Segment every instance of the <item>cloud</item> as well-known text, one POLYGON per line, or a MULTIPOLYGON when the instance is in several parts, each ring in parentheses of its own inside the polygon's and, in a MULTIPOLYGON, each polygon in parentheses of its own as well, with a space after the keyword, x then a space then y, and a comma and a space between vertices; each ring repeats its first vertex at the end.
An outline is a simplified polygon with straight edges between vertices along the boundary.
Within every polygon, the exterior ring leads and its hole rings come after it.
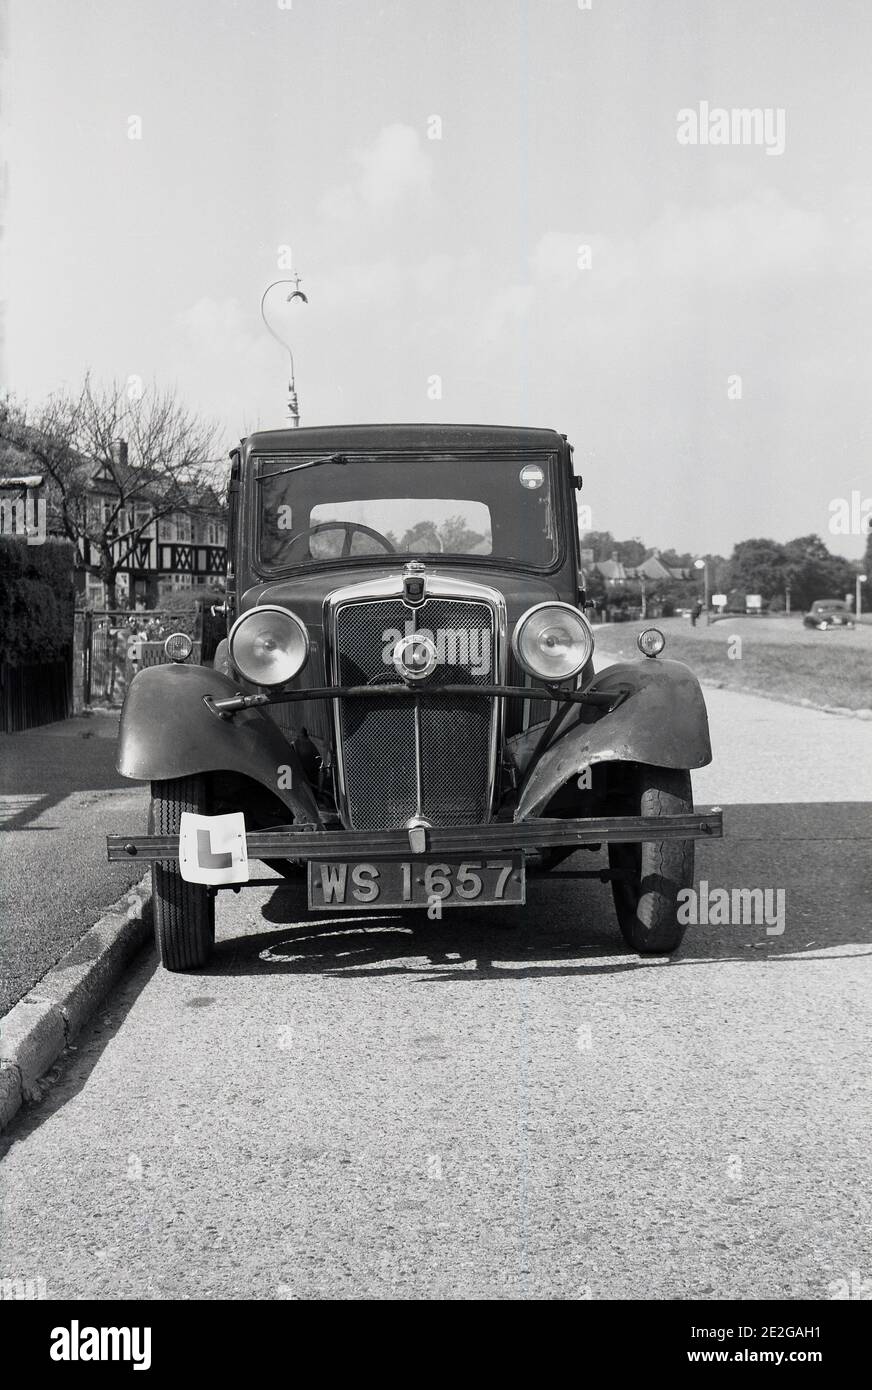
POLYGON ((205 295, 175 316, 172 337, 162 369, 199 403, 204 412, 227 423, 229 441, 239 435, 240 411, 247 429, 257 426, 261 406, 268 397, 274 401, 280 415, 288 369, 280 349, 265 333, 259 317, 245 311, 237 298, 217 299, 205 295), (234 402, 233 416, 228 418, 228 402, 234 402))
POLYGON ((776 191, 767 190, 703 210, 668 204, 650 225, 633 238, 588 233, 546 232, 539 240, 530 259, 535 279, 545 287, 565 287, 583 277, 592 292, 610 291, 629 282, 675 281, 704 282, 710 289, 777 280, 810 269, 821 251, 829 250, 832 232, 822 215, 789 205, 776 191), (590 270, 578 269, 581 247, 590 247, 590 270))
POLYGON ((428 201, 432 191, 432 167, 419 132, 409 125, 395 123, 382 129, 371 144, 355 152, 354 156, 357 172, 353 180, 329 190, 320 201, 320 212, 327 221, 346 223, 362 220, 378 220, 405 204, 413 205, 428 201))
POLYGON ((225 356, 229 351, 236 355, 247 355, 260 344, 261 334, 254 334, 250 315, 243 312, 237 298, 218 300, 205 295, 189 307, 176 315, 175 324, 181 331, 187 345, 208 356, 225 356))
POLYGON ((492 349, 510 339, 525 323, 533 306, 536 292, 532 284, 511 284, 494 289, 479 311, 478 341, 482 349, 492 349))

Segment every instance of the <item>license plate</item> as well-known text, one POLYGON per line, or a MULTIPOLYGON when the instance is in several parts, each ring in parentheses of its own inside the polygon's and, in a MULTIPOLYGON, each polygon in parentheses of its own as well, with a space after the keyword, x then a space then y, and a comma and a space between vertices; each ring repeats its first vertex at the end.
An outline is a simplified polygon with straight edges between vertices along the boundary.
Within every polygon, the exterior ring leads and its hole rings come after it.
POLYGON ((442 907, 521 905, 525 904, 525 881, 523 853, 492 859, 432 862, 428 860, 333 862, 310 861, 308 867, 308 900, 310 909, 323 910, 338 907, 355 909, 375 907, 406 908, 429 908, 437 899, 442 907))

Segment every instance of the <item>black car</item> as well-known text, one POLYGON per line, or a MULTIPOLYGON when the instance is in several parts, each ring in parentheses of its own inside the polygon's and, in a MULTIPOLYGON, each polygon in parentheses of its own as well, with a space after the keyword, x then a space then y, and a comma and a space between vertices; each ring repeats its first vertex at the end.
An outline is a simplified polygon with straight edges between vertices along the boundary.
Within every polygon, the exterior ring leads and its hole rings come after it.
POLYGON ((109 858, 153 861, 155 929, 162 962, 171 970, 199 967, 212 951, 215 891, 250 880, 248 861, 257 858, 291 876, 306 864, 311 910, 426 909, 432 918, 453 907, 524 905, 527 875, 548 870, 577 850, 607 848, 617 919, 627 943, 640 952, 670 952, 682 936, 678 894, 692 885, 695 838, 721 834, 720 813, 694 814, 690 771, 711 762, 707 714, 698 681, 681 662, 657 659, 665 641, 655 628, 641 633, 639 658, 594 671, 594 636, 585 615, 571 445, 552 429, 384 424, 253 433, 232 455, 227 615, 229 630, 210 668, 186 663, 189 640, 167 639, 174 663, 141 671, 131 684, 121 719, 118 766, 123 775, 152 783, 151 833, 110 836, 109 858))
POLYGON ((847 603, 841 600, 831 599, 815 600, 810 609, 803 617, 804 626, 820 630, 827 630, 833 628, 853 628, 855 624, 853 614, 847 603))

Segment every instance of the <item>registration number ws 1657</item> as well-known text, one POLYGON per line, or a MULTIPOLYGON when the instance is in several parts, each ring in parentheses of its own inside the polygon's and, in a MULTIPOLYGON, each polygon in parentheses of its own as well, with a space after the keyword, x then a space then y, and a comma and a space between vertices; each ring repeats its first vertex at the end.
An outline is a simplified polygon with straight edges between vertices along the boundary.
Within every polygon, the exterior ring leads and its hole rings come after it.
POLYGON ((308 868, 308 896, 310 909, 387 907, 398 908, 427 908, 437 899, 443 907, 523 905, 525 901, 525 881, 523 855, 519 853, 497 859, 430 862, 425 860, 336 862, 310 861, 308 868))

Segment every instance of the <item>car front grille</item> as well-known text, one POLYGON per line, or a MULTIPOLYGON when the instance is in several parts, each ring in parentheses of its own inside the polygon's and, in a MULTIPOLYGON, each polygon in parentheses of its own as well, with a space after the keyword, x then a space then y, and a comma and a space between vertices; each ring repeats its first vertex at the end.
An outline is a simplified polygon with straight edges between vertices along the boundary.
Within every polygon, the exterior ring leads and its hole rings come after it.
MULTIPOLYGON (((342 816, 350 829, 399 828, 418 815, 433 825, 476 824, 489 819, 493 784, 493 740, 497 710, 494 698, 428 695, 419 701, 374 695, 370 698, 338 701, 337 737, 343 784, 342 816)), ((497 680, 497 635, 494 609, 485 602, 438 596, 413 609, 398 598, 355 601, 336 606, 334 617, 334 669, 339 685, 403 684, 390 659, 391 631, 405 634, 408 625, 433 632, 441 658, 431 677, 420 688, 429 692, 447 684, 488 685, 497 680)))

